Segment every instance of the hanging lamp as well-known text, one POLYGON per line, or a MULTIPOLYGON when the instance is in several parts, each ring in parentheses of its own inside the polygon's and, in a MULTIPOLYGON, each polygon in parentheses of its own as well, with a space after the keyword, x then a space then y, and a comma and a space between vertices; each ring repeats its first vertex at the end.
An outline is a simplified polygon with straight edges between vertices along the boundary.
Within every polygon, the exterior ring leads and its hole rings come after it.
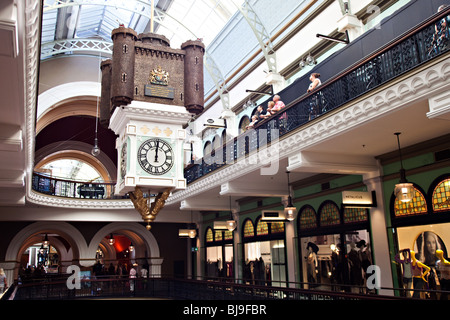
POLYGON ((400 145, 399 135, 402 134, 399 132, 395 132, 397 133, 393 133, 397 136, 398 147, 399 151, 401 168, 400 171, 400 178, 399 183, 395 184, 394 194, 397 199, 402 202, 407 202, 411 201, 414 196, 414 188, 413 184, 407 181, 405 169, 403 167, 401 150, 400 145))
POLYGON ((289 176, 290 172, 288 171, 287 170, 288 184, 288 202, 285 208, 284 207, 284 212, 285 218, 289 221, 293 221, 297 212, 297 208, 293 205, 292 198, 290 193, 290 189, 289 184, 290 186, 289 176))

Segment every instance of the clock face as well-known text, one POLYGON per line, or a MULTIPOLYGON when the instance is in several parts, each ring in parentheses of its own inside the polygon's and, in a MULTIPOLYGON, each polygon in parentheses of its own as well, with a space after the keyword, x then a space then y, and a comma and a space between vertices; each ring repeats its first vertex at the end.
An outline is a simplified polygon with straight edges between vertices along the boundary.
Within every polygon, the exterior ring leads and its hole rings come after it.
POLYGON ((169 143, 161 139, 156 138, 145 141, 139 148, 137 156, 139 164, 144 171, 153 175, 161 175, 166 173, 172 168, 174 161, 174 157, 173 151, 169 143))
POLYGON ((125 142, 122 147, 121 156, 121 176, 122 180, 124 178, 126 174, 127 158, 127 143, 125 142))

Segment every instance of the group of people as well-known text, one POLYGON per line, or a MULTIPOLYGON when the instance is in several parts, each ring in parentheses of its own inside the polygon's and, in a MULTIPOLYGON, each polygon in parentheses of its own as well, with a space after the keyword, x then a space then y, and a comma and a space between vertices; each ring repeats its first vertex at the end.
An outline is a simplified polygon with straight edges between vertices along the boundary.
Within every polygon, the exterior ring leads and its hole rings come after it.
MULTIPOLYGON (((274 95, 273 99, 268 102, 267 109, 264 111, 263 105, 259 105, 255 113, 251 118, 251 122, 246 126, 246 130, 249 129, 254 128, 257 123, 271 117, 277 113, 285 107, 284 103, 281 99, 280 95, 274 95)), ((311 83, 307 89, 307 93, 310 93, 314 91, 321 85, 320 74, 318 73, 312 73, 310 76, 311 83)), ((280 127, 286 127, 287 116, 286 111, 279 116, 280 123, 280 127)), ((312 101, 314 105, 311 106, 310 114, 314 115, 318 113, 316 109, 320 103, 312 101)), ((315 97, 313 100, 318 98, 315 97)))
POLYGON ((257 107, 257 109, 256 113, 252 116, 252 120, 246 127, 246 129, 254 128, 254 127, 258 122, 269 118, 285 107, 285 104, 279 99, 281 99, 279 95, 275 95, 272 100, 268 102, 268 104, 266 112, 264 112, 264 108, 261 105, 257 107))

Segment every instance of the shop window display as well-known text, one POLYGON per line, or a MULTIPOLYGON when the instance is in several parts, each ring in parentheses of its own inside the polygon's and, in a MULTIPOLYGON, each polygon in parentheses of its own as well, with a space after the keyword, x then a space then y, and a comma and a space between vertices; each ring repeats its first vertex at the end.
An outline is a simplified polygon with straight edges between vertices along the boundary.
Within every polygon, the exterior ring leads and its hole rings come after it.
POLYGON ((246 243, 244 244, 245 254, 244 279, 247 283, 257 285, 277 286, 286 287, 286 283, 287 279, 286 274, 286 261, 284 240, 271 240, 267 241, 261 241, 246 243))
POLYGON ((396 261, 398 268, 398 272, 399 286, 404 289, 401 295, 409 297, 415 297, 423 299, 448 299, 448 296, 439 292, 443 290, 441 281, 444 280, 444 288, 446 283, 446 279, 450 278, 447 273, 442 273, 437 266, 442 259, 448 259, 448 255, 447 246, 450 240, 450 235, 448 231, 450 227, 450 223, 442 223, 440 224, 426 225, 397 228, 397 237, 399 250, 396 256, 396 261), (425 265, 430 270, 423 277, 424 283, 421 285, 417 280, 417 275, 408 276, 408 264, 404 261, 408 262, 407 251, 411 251, 411 262, 414 257, 419 262, 425 265), (420 289, 425 291, 418 292, 410 289, 420 289))
POLYGON ((249 284, 273 286, 280 286, 285 287, 287 279, 285 243, 284 236, 284 222, 275 221, 271 222, 263 221, 260 216, 254 224, 249 218, 244 223, 243 235, 244 237, 244 256, 243 277, 245 282, 249 284))
POLYGON ((301 250, 303 283, 305 283, 305 288, 314 288, 320 290, 346 291, 359 292, 364 291, 364 287, 367 279, 366 273, 367 267, 372 264, 372 255, 370 249, 370 236, 367 230, 350 231, 343 234, 333 234, 303 237, 300 242, 301 250), (343 246, 341 239, 345 239, 343 246))
POLYGON ((221 230, 213 230, 212 228, 208 227, 205 234, 206 242, 206 252, 205 275, 209 278, 234 278, 234 265, 233 261, 234 257, 233 248, 233 232, 221 230))

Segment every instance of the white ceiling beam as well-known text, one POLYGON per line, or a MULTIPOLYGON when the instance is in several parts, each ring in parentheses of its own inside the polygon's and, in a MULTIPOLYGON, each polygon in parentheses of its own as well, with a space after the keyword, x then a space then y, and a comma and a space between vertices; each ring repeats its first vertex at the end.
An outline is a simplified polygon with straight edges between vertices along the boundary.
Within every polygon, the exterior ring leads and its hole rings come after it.
POLYGON ((446 91, 442 93, 429 98, 428 100, 429 106, 429 112, 426 114, 429 119, 450 120, 450 91, 446 91))
POLYGON ((230 211, 230 204, 229 197, 211 197, 209 198, 201 198, 197 199, 191 198, 181 201, 180 206, 180 210, 187 210, 210 211, 230 211))
POLYGON ((279 197, 286 196, 288 192, 288 188, 287 184, 283 186, 270 184, 271 185, 263 184, 259 181, 252 182, 250 179, 249 181, 241 182, 243 181, 235 182, 235 181, 222 184, 221 187, 220 195, 225 196, 225 195, 232 196, 249 197, 247 196, 264 197, 279 197))
POLYGON ((364 174, 373 172, 378 170, 376 159, 372 157, 337 154, 318 152, 302 151, 295 155, 288 158, 288 165, 287 170, 291 172, 313 172, 322 173, 345 174, 364 174))

